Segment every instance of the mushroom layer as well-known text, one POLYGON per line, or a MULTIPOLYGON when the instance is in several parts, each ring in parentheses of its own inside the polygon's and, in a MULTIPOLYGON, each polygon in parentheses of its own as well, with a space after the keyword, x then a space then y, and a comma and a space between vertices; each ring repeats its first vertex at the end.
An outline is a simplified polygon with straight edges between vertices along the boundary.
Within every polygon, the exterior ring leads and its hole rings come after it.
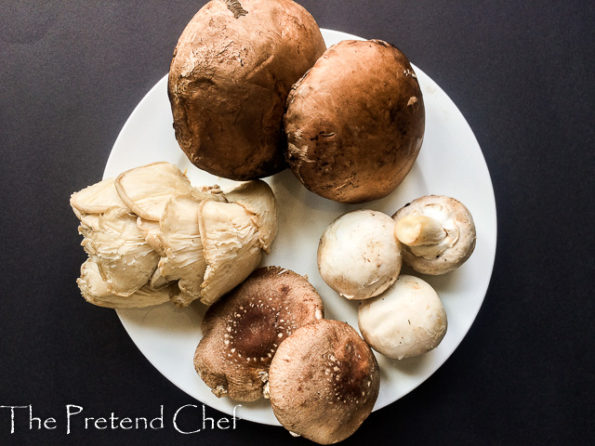
POLYGON ((364 41, 343 41, 329 48, 306 75, 293 86, 288 98, 284 122, 288 140, 287 160, 292 171, 309 190, 326 198, 342 202, 360 202, 384 197, 397 187, 409 172, 421 147, 425 125, 425 110, 421 91, 415 74, 406 56, 395 47, 381 40, 364 41))
POLYGON ((81 276, 77 279, 77 283, 85 300, 88 302, 101 307, 114 308, 115 305, 119 308, 137 308, 161 304, 169 300, 169 291, 167 287, 155 288, 149 285, 145 285, 128 296, 123 296, 114 294, 110 286, 101 274, 99 267, 96 263, 89 259, 81 265, 81 276))
POLYGON ((402 244, 402 254, 405 262, 416 271, 423 274, 434 275, 444 274, 454 270, 464 263, 470 256, 474 250, 476 239, 476 233, 474 224, 471 214, 465 206, 456 199, 444 196, 428 195, 419 198, 406 205, 393 215, 395 222, 395 235, 402 244))
POLYGON ((394 234, 394 221, 388 216, 380 212, 369 210, 358 210, 343 215, 328 226, 320 240, 318 251, 318 265, 321 276, 327 284, 345 298, 358 300, 365 299, 378 295, 388 288, 398 277, 401 267, 401 258, 399 244, 394 234))
POLYGON ((282 126, 286 98, 291 87, 314 63, 326 47, 318 26, 312 16, 301 6, 290 0, 258 0, 220 1, 209 1, 191 20, 182 33, 175 49, 169 72, 168 91, 171 104, 177 141, 192 163, 210 173, 238 180, 245 180, 268 176, 286 167, 283 157, 285 142, 282 126))
POLYGON ((317 292, 305 278, 291 271, 277 267, 266 267, 257 270, 243 283, 209 309, 202 322, 203 336, 195 352, 194 363, 196 370, 215 395, 220 396, 226 395, 237 401, 253 401, 262 397, 264 387, 268 380, 268 369, 279 344, 301 326, 323 318, 323 307, 321 299, 317 292))
POLYGON ((360 330, 364 338, 369 345, 389 358, 402 359, 420 355, 436 347, 442 341, 447 329, 447 316, 441 301, 435 290, 427 283, 421 279, 407 275, 401 275, 395 284, 386 292, 378 297, 364 302, 360 305, 358 313, 358 321, 360 330))
POLYGON ((275 415, 281 424, 289 431, 321 444, 332 444, 343 440, 354 433, 371 412, 379 391, 379 368, 373 353, 353 328, 343 322, 328 320, 321 320, 298 329, 280 345, 272 361, 269 373, 269 384, 271 404, 275 415))

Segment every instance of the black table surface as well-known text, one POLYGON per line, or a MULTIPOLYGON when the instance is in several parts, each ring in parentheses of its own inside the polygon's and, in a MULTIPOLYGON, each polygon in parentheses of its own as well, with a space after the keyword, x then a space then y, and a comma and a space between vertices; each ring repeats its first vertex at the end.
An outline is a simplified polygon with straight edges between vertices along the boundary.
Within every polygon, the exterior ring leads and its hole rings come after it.
MULTIPOLYGON (((471 330, 449 360, 423 385, 393 404, 374 413, 345 444, 591 444, 595 441, 593 238, 595 58, 595 2, 542 0, 538 2, 468 0, 364 1, 302 1, 322 27, 393 42, 444 89, 464 114, 480 143, 492 177, 498 208, 498 245, 494 271, 485 302, 471 330)), ((126 118, 146 92, 166 73, 178 35, 203 1, 1 1, 0 6, 0 130, 2 211, 1 216, 0 379, 0 433, 0 444, 307 444, 307 440, 291 438, 284 429, 239 421, 234 429, 207 429, 185 436, 173 428, 171 413, 186 404, 200 404, 168 382, 143 356, 124 331, 114 311, 85 304, 75 283, 84 254, 68 202, 70 193, 100 179, 111 148, 126 118), (164 406, 166 426, 156 430, 85 429, 78 418, 66 433, 65 412, 68 404, 83 407, 85 416, 156 417, 164 406), (11 408, 6 406, 30 406, 34 416, 48 421, 40 430, 35 419, 29 427, 29 409, 14 409, 14 431, 11 435, 11 408)), ((206 407, 207 416, 219 419, 225 415, 206 407)), ((187 414, 185 427, 197 422, 187 414)))

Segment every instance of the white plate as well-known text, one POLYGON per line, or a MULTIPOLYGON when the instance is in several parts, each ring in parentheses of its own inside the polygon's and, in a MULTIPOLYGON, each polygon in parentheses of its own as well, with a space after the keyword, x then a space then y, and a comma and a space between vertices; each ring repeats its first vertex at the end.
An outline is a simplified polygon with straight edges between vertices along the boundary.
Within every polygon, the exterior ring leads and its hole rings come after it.
MULTIPOLYGON (((477 228, 477 245, 472 257, 457 271, 442 277, 424 277, 438 291, 445 305, 449 323, 447 334, 438 348, 421 357, 400 361, 389 360, 377 353, 381 371, 381 387, 375 410, 394 402, 418 386, 442 365, 460 343, 476 317, 485 296, 493 268, 496 244, 496 216, 495 201, 489 173, 480 148, 469 126, 456 106, 434 81, 419 69, 415 68, 423 94, 426 110, 426 130, 422 149, 414 167, 403 183, 389 197, 360 205, 344 205, 327 200, 310 193, 287 170, 266 179, 276 194, 280 208, 280 229, 272 252, 264 261, 264 265, 279 265, 307 276, 323 297, 327 318, 346 321, 357 329, 356 304, 341 298, 324 283, 317 270, 316 254, 319 237, 329 223, 342 213, 359 208, 379 210, 391 215, 408 201, 429 193, 452 196, 462 201, 472 212, 477 228)), ((215 397, 193 370, 193 353, 201 337, 200 322, 205 310, 202 305, 195 303, 190 308, 180 309, 168 304, 146 309, 118 310, 118 314, 129 335, 148 360, 168 379, 186 393, 207 405, 228 414, 232 413, 234 403, 228 399, 215 397)), ((177 144, 172 126, 173 121, 167 96, 167 75, 148 92, 127 120, 114 145, 105 169, 104 178, 114 177, 124 170, 152 162, 166 160, 186 171, 194 185, 220 184, 224 188, 235 183, 211 175, 191 165, 177 144)), ((243 404, 236 413, 243 419, 266 424, 278 424, 267 402, 263 400, 255 404, 243 404)), ((361 38, 336 31, 321 30, 328 46, 341 40, 361 38)))

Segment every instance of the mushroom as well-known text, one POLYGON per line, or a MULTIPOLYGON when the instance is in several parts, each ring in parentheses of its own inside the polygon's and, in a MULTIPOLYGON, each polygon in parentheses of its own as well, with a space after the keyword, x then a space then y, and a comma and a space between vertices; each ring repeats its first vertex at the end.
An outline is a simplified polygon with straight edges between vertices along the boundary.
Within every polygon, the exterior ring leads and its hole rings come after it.
POLYGON ((214 199, 224 200, 223 197, 216 198, 222 192, 217 188, 200 190, 193 187, 187 177, 173 164, 166 162, 158 162, 131 169, 120 174, 115 181, 115 187, 121 199, 132 212, 144 219, 158 222, 169 199, 173 196, 192 194, 199 200, 214 199))
POLYGON ((236 202, 226 202, 204 201, 199 208, 199 226, 206 266, 203 282, 201 286, 201 302, 209 305, 243 281, 260 263, 264 251, 268 249, 277 232, 277 210, 274 196, 269 186, 260 179, 238 187, 227 195, 228 199, 236 202))
POLYGON ((106 179, 72 194, 70 200, 70 204, 76 216, 82 221, 87 214, 97 215, 105 212, 112 208, 126 208, 126 206, 119 196, 114 186, 114 179, 106 179))
POLYGON ((235 0, 231 1, 210 1, 195 14, 180 36, 173 55, 168 78, 168 94, 171 104, 176 138, 180 146, 194 165, 213 174, 237 180, 248 180, 267 176, 286 168, 283 153, 285 142, 282 126, 286 98, 291 87, 314 63, 326 48, 322 35, 313 17, 300 5, 290 0, 235 0))
POLYGON ((261 247, 264 251, 268 253, 271 245, 277 234, 278 216, 277 206, 275 197, 271 189, 268 184, 260 180, 245 182, 231 191, 225 194, 228 201, 242 205, 246 210, 253 215, 253 222, 258 229, 261 247))
POLYGON ((136 308, 157 305, 169 301, 169 291, 168 287, 154 288, 147 284, 128 296, 124 296, 113 294, 110 286, 101 275, 98 264, 89 259, 81 265, 81 276, 76 280, 82 295, 87 302, 98 306, 110 308, 136 308))
POLYGON ((318 294, 305 278, 291 271, 277 267, 266 267, 257 270, 243 283, 207 311, 202 322, 203 337, 196 350, 194 358, 195 368, 203 380, 218 397, 225 395, 237 401, 253 401, 261 398, 268 378, 268 371, 271 360, 279 344, 298 328, 323 317, 323 304, 318 294))
POLYGON ((207 264, 201 288, 201 302, 207 305, 211 304, 221 296, 232 289, 246 278, 260 263, 262 256, 257 227, 253 223, 251 216, 241 205, 234 203, 221 203, 210 201, 206 201, 201 204, 199 212, 199 225, 204 257, 207 264))
POLYGON ((136 224, 136 216, 130 213, 129 209, 113 208, 97 217, 96 227, 88 231, 83 229, 85 237, 81 244, 93 262, 97 264, 111 294, 127 297, 134 293, 147 283, 156 269, 159 256, 146 242, 143 234, 136 224))
POLYGON ((162 248, 162 256, 158 264, 158 269, 161 275, 168 281, 177 281, 177 290, 172 297, 172 302, 184 306, 201 297, 201 286, 206 267, 199 227, 199 209, 202 202, 190 195, 184 195, 170 198, 164 208, 160 223, 159 241, 162 248))
POLYGON ((271 364, 269 372, 269 384, 270 398, 274 414, 280 423, 291 433, 299 435, 320 444, 331 444, 344 440, 355 432, 371 412, 378 395, 380 375, 378 365, 372 351, 351 326, 342 322, 322 319, 298 329, 279 346, 271 364))
MULTIPOLYGON (((259 265, 264 251, 268 252, 277 232, 277 207, 274 195, 268 185, 260 180, 242 184, 225 196, 218 186, 195 188, 178 168, 165 161, 135 168, 122 173, 116 180, 105 180, 72 194, 70 201, 75 214, 80 220, 79 232, 85 237, 82 244, 101 280, 89 273, 90 267, 83 268, 86 275, 80 281, 82 294, 90 302, 116 308, 120 305, 116 296, 127 297, 136 293, 143 288, 149 294, 153 290, 167 288, 172 302, 184 306, 199 298, 206 306, 211 304, 246 278, 259 265), (94 290, 99 290, 94 298, 94 290)), ((131 307, 137 299, 120 300, 123 307, 131 307)), ((138 299, 140 307, 151 299, 138 299)))
POLYGON ((416 271, 423 274, 434 275, 444 274, 454 270, 464 263, 470 256, 474 250, 476 239, 476 233, 474 224, 471 214, 465 206, 456 199, 444 196, 428 195, 419 198, 406 205, 393 215, 395 222, 395 235, 403 245, 402 252, 404 261, 416 271))
POLYGON ((378 295, 388 288, 398 277, 401 267, 400 245, 394 235, 394 222, 389 216, 377 211, 367 210, 357 210, 343 215, 327 227, 320 240, 318 251, 318 265, 321 276, 327 284, 345 298, 358 300, 365 299, 378 295))
POLYGON ((447 329, 447 315, 437 293, 430 285, 421 279, 410 275, 401 275, 393 286, 382 295, 370 300, 361 303, 358 312, 358 322, 360 331, 366 341, 371 347, 390 358, 401 359, 420 355, 436 347, 442 341, 447 329))
POLYGON ((386 196, 400 184, 412 167, 421 147, 425 128, 425 112, 422 94, 415 74, 406 56, 395 47, 381 40, 359 41, 345 40, 329 48, 293 87, 288 97, 284 123, 288 141, 286 157, 291 170, 308 190, 329 199, 351 203, 366 201, 386 196))

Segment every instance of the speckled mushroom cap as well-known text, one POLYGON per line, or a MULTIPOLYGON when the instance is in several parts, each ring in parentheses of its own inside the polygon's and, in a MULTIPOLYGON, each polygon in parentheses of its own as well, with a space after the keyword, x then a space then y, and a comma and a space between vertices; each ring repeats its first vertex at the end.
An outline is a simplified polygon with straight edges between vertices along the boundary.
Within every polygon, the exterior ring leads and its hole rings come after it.
POLYGON ((379 368, 371 349, 351 326, 343 322, 324 319, 302 327, 281 343, 272 361, 269 373, 269 386, 271 403, 275 415, 281 424, 288 430, 320 444, 331 444, 344 440, 355 432, 371 412, 379 392, 379 368))
POLYGON ((395 234, 401 243, 403 260, 417 272, 430 275, 440 275, 453 271, 464 263, 471 255, 475 247, 476 239, 476 232, 474 222, 470 211, 459 201, 451 197, 436 195, 427 195, 414 200, 397 211, 393 216, 396 223, 395 228, 395 234), (409 236, 410 240, 404 240, 403 233, 409 236))
POLYGON ((226 395, 237 401, 255 401, 263 396, 263 389, 268 379, 268 370, 275 351, 282 341, 300 327, 323 317, 323 305, 320 297, 311 284, 303 277, 290 270, 272 266, 258 269, 248 279, 225 296, 208 310, 202 322, 203 336, 195 352, 194 363, 196 370, 215 395, 220 396, 226 395))

